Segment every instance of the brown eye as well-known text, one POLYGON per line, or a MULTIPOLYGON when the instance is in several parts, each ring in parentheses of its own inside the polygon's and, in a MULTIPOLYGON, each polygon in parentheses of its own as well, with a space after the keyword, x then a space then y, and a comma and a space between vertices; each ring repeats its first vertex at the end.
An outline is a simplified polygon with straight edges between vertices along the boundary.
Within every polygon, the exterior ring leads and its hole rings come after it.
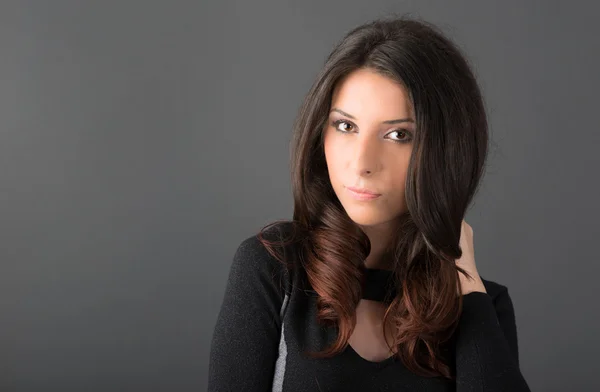
MULTIPOLYGON (((392 132, 389 134, 394 134, 402 136, 406 136, 406 132, 399 130, 397 130, 392 132)), ((403 139, 401 136, 400 139, 403 139)))
POLYGON ((347 129, 345 130, 340 129, 339 126, 341 124, 345 124, 350 127, 353 127, 353 124, 343 120, 336 120, 331 123, 331 125, 335 127, 336 131, 338 131, 342 133, 346 133, 352 131, 347 129))
POLYGON ((387 135, 396 134, 403 136, 405 136, 398 139, 391 139, 395 142, 400 143, 407 143, 411 141, 412 139, 411 133, 409 131, 402 129, 398 130, 394 130, 387 135))

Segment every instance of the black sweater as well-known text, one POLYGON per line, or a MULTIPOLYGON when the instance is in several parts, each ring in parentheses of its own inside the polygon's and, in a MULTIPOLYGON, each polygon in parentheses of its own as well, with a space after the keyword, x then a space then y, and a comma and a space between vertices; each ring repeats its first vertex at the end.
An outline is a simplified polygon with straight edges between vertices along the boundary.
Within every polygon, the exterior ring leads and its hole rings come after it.
MULTIPOLYGON (((317 324, 316 293, 311 288, 302 269, 296 263, 292 269, 288 269, 268 253, 256 236, 251 236, 240 244, 233 258, 223 300, 211 342, 208 378, 208 391, 262 392, 271 391, 459 391, 503 391, 517 392, 530 390, 519 368, 517 336, 514 308, 506 286, 482 278, 488 293, 473 292, 463 296, 463 309, 458 327, 452 339, 451 365, 456 371, 456 382, 442 377, 424 377, 413 374, 394 356, 380 362, 372 362, 362 357, 349 345, 338 355, 325 359, 312 359, 305 356, 303 349, 322 349, 336 338, 334 330, 317 324)), ((368 282, 363 298, 373 299, 381 295, 386 271, 381 270, 367 270, 368 282)))

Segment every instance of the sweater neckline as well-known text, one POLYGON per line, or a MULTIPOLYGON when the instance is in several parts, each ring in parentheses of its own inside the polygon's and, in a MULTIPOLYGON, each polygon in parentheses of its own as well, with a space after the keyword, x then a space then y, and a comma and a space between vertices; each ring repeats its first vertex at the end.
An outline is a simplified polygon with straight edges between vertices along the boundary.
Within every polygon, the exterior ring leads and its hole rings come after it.
POLYGON ((362 299, 372 300, 380 302, 390 302, 395 296, 394 272, 390 270, 363 267, 362 294, 362 299))

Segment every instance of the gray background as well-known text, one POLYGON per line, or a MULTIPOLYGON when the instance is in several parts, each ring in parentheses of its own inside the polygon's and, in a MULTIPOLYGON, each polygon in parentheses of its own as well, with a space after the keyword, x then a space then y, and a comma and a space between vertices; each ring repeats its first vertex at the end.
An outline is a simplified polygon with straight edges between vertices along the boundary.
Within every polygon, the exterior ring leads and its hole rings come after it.
POLYGON ((599 194, 598 179, 600 136, 597 117, 600 77, 598 9, 589 1, 298 1, 43 1, 0 2, 0 322, 0 391, 193 391, 206 389, 209 345, 232 257, 239 243, 269 221, 291 217, 292 204, 288 170, 288 147, 294 115, 328 52, 348 29, 387 12, 410 12, 440 25, 468 54, 482 86, 488 109, 493 146, 483 188, 467 218, 475 233, 476 257, 480 275, 508 286, 516 308, 522 371, 534 391, 598 390, 599 308, 597 303, 599 194))

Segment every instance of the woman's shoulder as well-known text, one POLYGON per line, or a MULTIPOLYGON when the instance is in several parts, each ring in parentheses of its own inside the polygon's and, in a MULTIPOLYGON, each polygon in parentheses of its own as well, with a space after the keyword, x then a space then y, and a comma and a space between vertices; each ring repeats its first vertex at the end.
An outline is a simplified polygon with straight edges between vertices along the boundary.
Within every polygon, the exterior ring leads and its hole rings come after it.
POLYGON ((298 242, 292 240, 296 239, 297 229, 293 221, 276 221, 265 226, 256 232, 244 238, 237 247, 231 269, 236 273, 246 276, 246 279, 258 279, 265 283, 275 281, 278 290, 288 289, 291 282, 291 275, 294 269, 298 242), (271 278, 267 282, 265 278, 271 278))
POLYGON ((239 245, 236 253, 241 253, 249 257, 253 256, 258 263, 263 264, 278 264, 274 261, 283 261, 290 262, 297 250, 298 240, 298 235, 297 226, 291 221, 275 221, 263 227, 253 234, 243 239, 239 245))
POLYGON ((507 305, 512 307, 512 300, 509 294, 507 285, 500 283, 497 281, 483 278, 480 274, 481 279, 484 284, 487 293, 491 298, 496 307, 501 306, 507 305))

